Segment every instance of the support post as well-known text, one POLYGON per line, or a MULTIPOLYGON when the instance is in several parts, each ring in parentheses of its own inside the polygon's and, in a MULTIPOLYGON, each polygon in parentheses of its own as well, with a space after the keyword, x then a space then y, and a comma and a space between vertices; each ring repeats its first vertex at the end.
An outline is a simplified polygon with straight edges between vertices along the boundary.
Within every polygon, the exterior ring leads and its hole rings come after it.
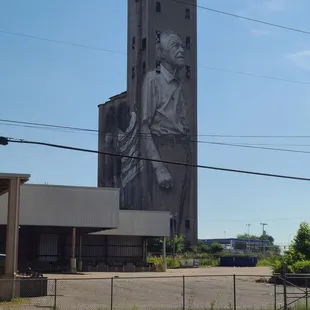
POLYGON ((163 256, 163 270, 165 273, 167 269, 166 256, 166 237, 164 237, 163 242, 163 250, 162 248, 163 256))
POLYGON ((80 235, 79 238, 79 253, 78 266, 78 270, 81 272, 83 268, 82 257, 82 235, 80 235))
POLYGON ((70 267, 70 272, 72 273, 76 273, 77 269, 76 258, 75 251, 76 253, 76 228, 72 228, 72 245, 71 250, 72 250, 71 254, 70 267))
POLYGON ((18 252, 19 230, 19 220, 20 198, 20 184, 21 182, 19 177, 16 177, 9 179, 8 209, 7 215, 6 238, 6 254, 4 275, 3 277, 5 280, 4 285, 0 285, 0 299, 3 301, 9 301, 14 298, 19 297, 20 293, 19 291, 20 286, 20 282, 16 280, 16 276, 18 263, 18 252))
POLYGON ((6 248, 5 271, 5 278, 10 278, 14 279, 16 275, 18 260, 18 251, 19 229, 19 218, 20 196, 20 179, 18 177, 10 180, 8 202, 7 224, 6 233, 6 248))

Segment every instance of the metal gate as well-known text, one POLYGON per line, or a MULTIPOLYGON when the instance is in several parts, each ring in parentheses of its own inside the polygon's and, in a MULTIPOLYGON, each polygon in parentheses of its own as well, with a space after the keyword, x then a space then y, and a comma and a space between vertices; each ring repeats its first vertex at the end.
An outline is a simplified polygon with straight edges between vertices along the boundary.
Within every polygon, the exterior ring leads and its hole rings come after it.
POLYGON ((275 301, 274 306, 275 310, 286 310, 291 309, 292 306, 296 306, 296 304, 301 304, 303 309, 308 309, 309 290, 310 278, 310 274, 288 274, 284 273, 280 275, 274 275, 275 287, 274 291, 275 301), (277 284, 282 284, 279 291, 277 284), (277 299, 280 298, 281 302, 277 299))

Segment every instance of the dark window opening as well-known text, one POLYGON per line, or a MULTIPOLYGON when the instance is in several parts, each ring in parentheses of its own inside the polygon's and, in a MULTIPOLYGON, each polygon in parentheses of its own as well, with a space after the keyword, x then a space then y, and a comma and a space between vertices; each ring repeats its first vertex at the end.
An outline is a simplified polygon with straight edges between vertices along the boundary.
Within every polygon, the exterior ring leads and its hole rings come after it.
POLYGON ((161 3, 157 1, 156 4, 156 12, 159 13, 161 12, 161 3))
POLYGON ((185 220, 185 228, 188 229, 190 228, 190 220, 185 220))
POLYGON ((132 67, 132 79, 135 79, 135 67, 132 67))
POLYGON ((188 8, 186 9, 185 10, 185 17, 186 19, 190 19, 190 9, 188 8))
POLYGON ((160 43, 160 39, 161 35, 160 31, 156 31, 156 43, 160 43))
POLYGON ((146 38, 143 38, 142 41, 141 48, 142 50, 146 50, 146 47, 147 43, 146 38))
POLYGON ((132 39, 132 49, 134 50, 136 46, 136 41, 134 36, 132 39))
POLYGON ((186 38, 186 49, 190 50, 191 46, 191 39, 188 35, 186 38))
POLYGON ((190 70, 190 66, 186 66, 186 78, 188 78, 189 79, 191 74, 190 70))
POLYGON ((146 71, 146 65, 145 60, 142 65, 142 73, 144 74, 146 71))
POLYGON ((158 73, 159 75, 160 71, 160 63, 161 65, 160 61, 156 61, 156 73, 158 73))

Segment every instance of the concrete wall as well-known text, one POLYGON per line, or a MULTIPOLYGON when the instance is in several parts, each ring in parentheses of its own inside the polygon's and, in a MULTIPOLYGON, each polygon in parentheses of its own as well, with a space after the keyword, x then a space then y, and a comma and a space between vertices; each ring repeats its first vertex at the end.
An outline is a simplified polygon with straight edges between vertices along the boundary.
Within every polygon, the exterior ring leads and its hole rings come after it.
MULTIPOLYGON (((46 185, 24 185, 21 187, 20 210, 20 225, 49 226, 89 227, 100 228, 114 228, 118 227, 119 221, 119 189, 99 188, 73 187, 46 185)), ((7 218, 7 194, 0 197, 0 225, 6 224, 7 218)))
POLYGON ((157 237, 166 236, 170 236, 170 212, 134 211, 120 211, 119 222, 119 228, 115 229, 93 233, 90 235, 105 235, 136 236, 157 237))

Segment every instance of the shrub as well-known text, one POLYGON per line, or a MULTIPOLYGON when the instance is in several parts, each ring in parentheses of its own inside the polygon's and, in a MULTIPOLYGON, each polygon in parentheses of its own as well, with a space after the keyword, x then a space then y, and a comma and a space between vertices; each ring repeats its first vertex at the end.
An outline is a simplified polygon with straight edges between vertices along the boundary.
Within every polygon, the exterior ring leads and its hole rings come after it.
POLYGON ((153 264, 154 266, 155 271, 158 272, 163 272, 164 270, 164 266, 165 268, 163 258, 162 256, 158 257, 154 256, 153 257, 149 257, 147 260, 147 261, 149 264, 153 264))
POLYGON ((167 257, 166 260, 167 264, 167 268, 173 269, 174 268, 179 268, 180 266, 180 262, 178 258, 177 257, 175 258, 171 257, 167 257))
POLYGON ((305 260, 303 261, 298 261, 294 263, 291 267, 292 271, 295 273, 309 273, 310 271, 310 260, 305 260))

